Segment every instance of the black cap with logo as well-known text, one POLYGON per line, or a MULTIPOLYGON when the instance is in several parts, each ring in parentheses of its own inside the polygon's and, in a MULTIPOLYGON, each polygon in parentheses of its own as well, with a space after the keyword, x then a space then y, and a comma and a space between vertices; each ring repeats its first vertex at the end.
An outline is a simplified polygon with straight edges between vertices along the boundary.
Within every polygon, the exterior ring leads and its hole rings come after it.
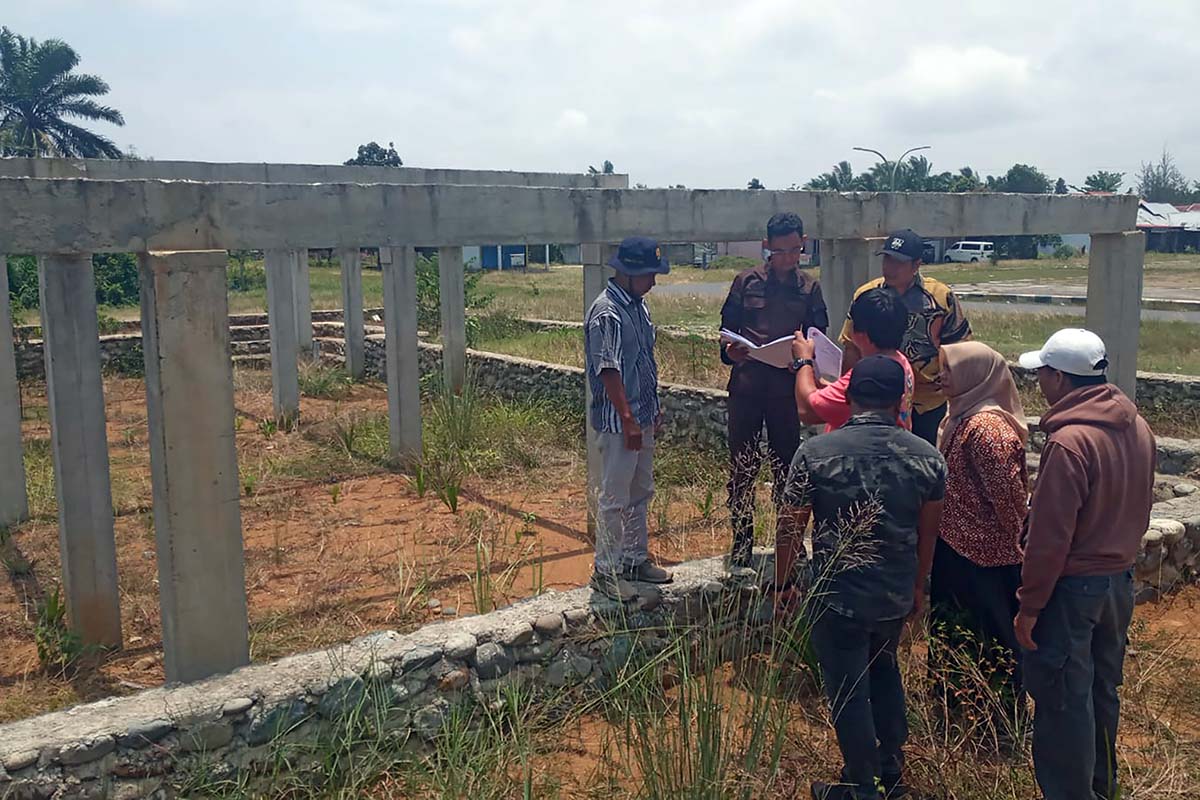
POLYGON ((884 241, 883 248, 876 254, 889 256, 904 261, 911 261, 918 260, 922 257, 924 244, 922 238, 911 229, 904 229, 889 233, 884 241))
POLYGON ((667 274, 669 270, 669 261, 663 255, 657 241, 653 238, 636 236, 623 239, 616 254, 607 264, 614 269, 629 276, 638 276, 650 274, 667 274))
POLYGON ((848 393, 852 399, 872 407, 884 407, 900 401, 905 391, 905 373, 900 364, 889 356, 876 355, 864 358, 855 364, 852 370, 848 393))

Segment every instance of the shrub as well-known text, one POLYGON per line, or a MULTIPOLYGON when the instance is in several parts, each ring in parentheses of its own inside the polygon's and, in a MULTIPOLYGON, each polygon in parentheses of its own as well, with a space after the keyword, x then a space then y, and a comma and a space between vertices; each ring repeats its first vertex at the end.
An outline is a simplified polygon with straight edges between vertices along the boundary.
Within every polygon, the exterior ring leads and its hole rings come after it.
POLYGON ((1079 255, 1079 251, 1073 246, 1066 244, 1061 244, 1056 247, 1053 253, 1054 258, 1062 260, 1073 258, 1079 255))
MULTIPOLYGON (((437 253, 429 256, 418 256, 416 266, 417 297, 418 309, 418 324, 423 330, 433 333, 440 331, 440 292, 438 258, 437 253)), ((477 271, 465 271, 464 284, 465 307, 468 312, 484 310, 491 302, 494 296, 480 289, 479 283, 484 273, 477 271)), ((466 321, 467 346, 473 346, 478 338, 479 323, 475 316, 468 314, 466 321)))
MULTIPOLYGON (((137 305, 140 301, 140 284, 137 260, 132 253, 99 253, 92 256, 96 293, 96 301, 98 305, 119 306, 137 305)), ((21 309, 36 309, 39 304, 39 291, 38 270, 36 256, 9 256, 7 267, 9 275, 9 296, 14 308, 21 309)))

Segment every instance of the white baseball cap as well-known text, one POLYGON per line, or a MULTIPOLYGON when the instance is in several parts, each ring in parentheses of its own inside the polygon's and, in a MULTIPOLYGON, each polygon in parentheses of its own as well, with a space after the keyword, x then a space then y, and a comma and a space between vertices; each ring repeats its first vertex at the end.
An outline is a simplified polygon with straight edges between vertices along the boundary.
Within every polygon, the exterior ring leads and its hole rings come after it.
POLYGON ((1105 374, 1108 366, 1106 347, 1100 337, 1090 331, 1083 329, 1063 329, 1053 334, 1047 341, 1041 350, 1023 354, 1018 361, 1023 368, 1034 370, 1047 367, 1077 376, 1099 376, 1105 374))

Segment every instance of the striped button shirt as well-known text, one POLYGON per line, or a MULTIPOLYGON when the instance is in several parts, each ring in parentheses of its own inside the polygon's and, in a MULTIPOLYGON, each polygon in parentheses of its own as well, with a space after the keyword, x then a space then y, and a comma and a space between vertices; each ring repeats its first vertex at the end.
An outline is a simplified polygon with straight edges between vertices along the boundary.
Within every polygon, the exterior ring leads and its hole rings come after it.
POLYGON ((637 423, 644 428, 652 425, 659 411, 658 388, 658 371, 653 351, 656 333, 647 307, 643 299, 634 297, 610 279, 605 291, 594 302, 588 313, 585 326, 585 361, 592 398, 589 416, 594 430, 605 433, 618 433, 622 431, 621 421, 600 380, 600 373, 609 368, 621 374, 628 403, 637 423))

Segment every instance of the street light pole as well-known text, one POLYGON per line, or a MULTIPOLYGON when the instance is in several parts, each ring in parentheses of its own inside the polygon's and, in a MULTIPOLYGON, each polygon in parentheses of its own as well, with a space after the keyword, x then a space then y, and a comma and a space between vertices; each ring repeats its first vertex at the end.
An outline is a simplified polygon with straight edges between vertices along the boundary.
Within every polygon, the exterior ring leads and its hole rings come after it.
MULTIPOLYGON (((931 149, 931 146, 918 146, 905 151, 893 164, 890 180, 890 190, 895 192, 895 182, 899 164, 902 163, 903 159, 911 153, 923 150, 931 149)), ((860 147, 852 147, 853 150, 872 153, 879 156, 882 160, 885 167, 889 160, 885 155, 876 150, 860 147)))

